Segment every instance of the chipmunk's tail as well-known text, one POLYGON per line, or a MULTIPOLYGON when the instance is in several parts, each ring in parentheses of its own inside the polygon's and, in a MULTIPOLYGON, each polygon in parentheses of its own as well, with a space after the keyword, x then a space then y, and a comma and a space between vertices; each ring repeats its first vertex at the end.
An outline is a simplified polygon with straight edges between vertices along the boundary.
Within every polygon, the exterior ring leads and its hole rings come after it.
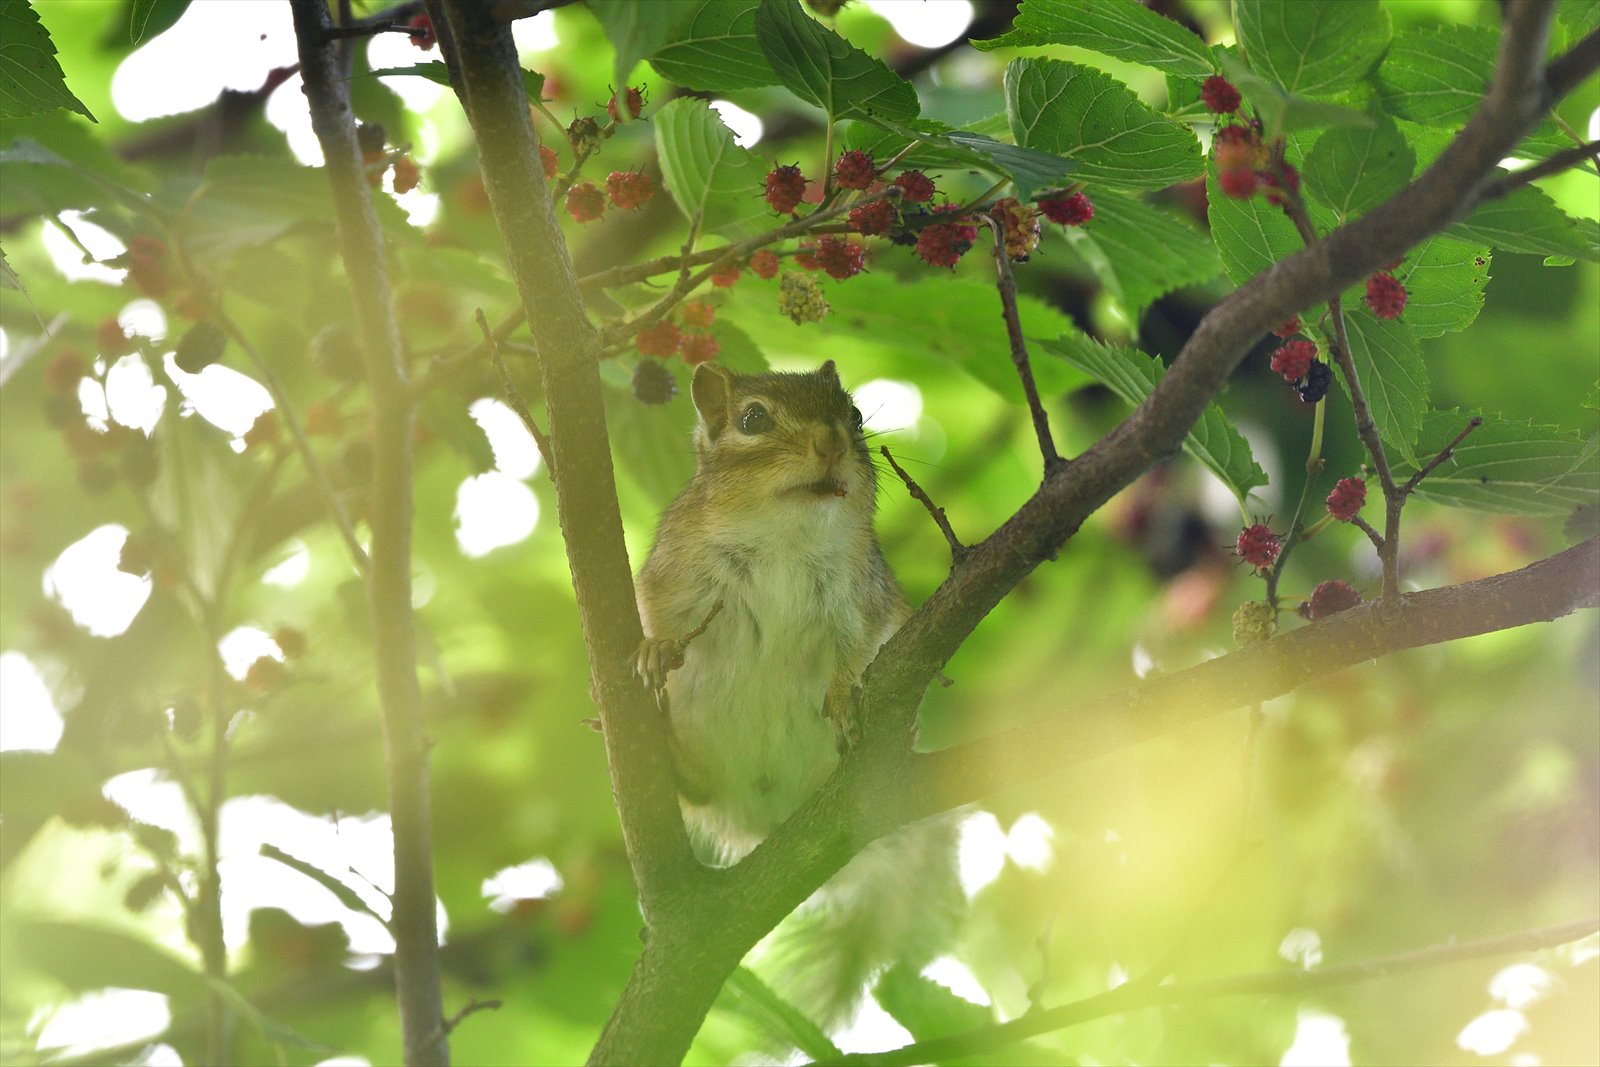
POLYGON ((756 952, 760 970, 769 975, 776 991, 828 1031, 848 1022, 874 977, 896 963, 919 970, 949 944, 965 905, 956 865, 957 824, 945 815, 908 826, 867 846, 766 939, 756 952))

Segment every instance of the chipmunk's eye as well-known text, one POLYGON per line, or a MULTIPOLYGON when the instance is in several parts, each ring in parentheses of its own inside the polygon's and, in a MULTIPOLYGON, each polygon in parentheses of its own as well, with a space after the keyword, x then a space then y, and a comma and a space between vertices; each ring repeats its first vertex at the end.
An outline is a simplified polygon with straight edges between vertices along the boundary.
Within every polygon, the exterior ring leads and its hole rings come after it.
POLYGON ((850 423, 853 430, 858 431, 862 430, 864 419, 858 407, 852 406, 851 410, 850 423))
POLYGON ((744 409, 739 421, 739 425, 742 432, 747 435, 758 435, 774 429, 775 425, 773 420, 762 404, 752 403, 744 409))

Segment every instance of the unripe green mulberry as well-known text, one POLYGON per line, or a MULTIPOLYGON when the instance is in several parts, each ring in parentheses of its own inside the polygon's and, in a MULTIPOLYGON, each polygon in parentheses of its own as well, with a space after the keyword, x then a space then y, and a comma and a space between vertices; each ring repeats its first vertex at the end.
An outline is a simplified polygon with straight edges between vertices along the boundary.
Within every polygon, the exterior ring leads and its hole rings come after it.
POLYGON ((820 284, 811 276, 799 273, 785 272, 780 279, 779 310, 798 324, 819 321, 829 313, 830 309, 822 294, 820 284))
POLYGON ((1240 604, 1232 618, 1233 634, 1236 644, 1243 647, 1268 640, 1274 635, 1276 628, 1276 613, 1270 604, 1264 601, 1247 601, 1240 604))

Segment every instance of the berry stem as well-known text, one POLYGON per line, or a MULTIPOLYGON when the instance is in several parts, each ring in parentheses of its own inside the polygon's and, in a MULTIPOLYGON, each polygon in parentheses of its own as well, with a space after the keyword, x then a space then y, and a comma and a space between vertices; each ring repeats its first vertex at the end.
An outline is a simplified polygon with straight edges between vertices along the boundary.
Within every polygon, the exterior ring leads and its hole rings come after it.
POLYGON ((1325 466, 1322 454, 1326 417, 1326 398, 1315 405, 1312 437, 1305 466, 1306 475, 1293 517, 1285 534, 1278 557, 1266 575, 1266 601, 1276 611, 1280 610, 1278 584, 1289 556, 1298 542, 1309 539, 1318 527, 1307 530, 1302 529, 1304 514, 1314 486, 1325 466))
POLYGON ((1015 283, 1005 245, 1004 227, 986 212, 975 217, 989 228, 994 242, 994 257, 997 273, 997 285, 1008 335, 1011 358, 1021 381, 1047 476, 1065 462, 1056 449, 1046 414, 1035 383, 1017 308, 1015 283))
POLYGON ((1437 454, 1415 473, 1400 489, 1402 495, 1409 496, 1430 473, 1453 455, 1455 448, 1459 446, 1466 437, 1483 423, 1481 416, 1473 416, 1463 430, 1437 454))

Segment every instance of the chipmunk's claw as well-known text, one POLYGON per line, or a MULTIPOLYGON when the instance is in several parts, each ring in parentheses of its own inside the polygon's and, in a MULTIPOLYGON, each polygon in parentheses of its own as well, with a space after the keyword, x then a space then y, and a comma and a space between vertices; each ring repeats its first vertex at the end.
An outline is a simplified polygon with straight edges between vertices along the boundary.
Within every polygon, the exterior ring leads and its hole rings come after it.
POLYGON ((635 671, 649 690, 658 691, 664 689, 668 673, 682 666, 684 661, 684 647, 682 642, 672 639, 646 638, 640 643, 636 656, 635 671))

